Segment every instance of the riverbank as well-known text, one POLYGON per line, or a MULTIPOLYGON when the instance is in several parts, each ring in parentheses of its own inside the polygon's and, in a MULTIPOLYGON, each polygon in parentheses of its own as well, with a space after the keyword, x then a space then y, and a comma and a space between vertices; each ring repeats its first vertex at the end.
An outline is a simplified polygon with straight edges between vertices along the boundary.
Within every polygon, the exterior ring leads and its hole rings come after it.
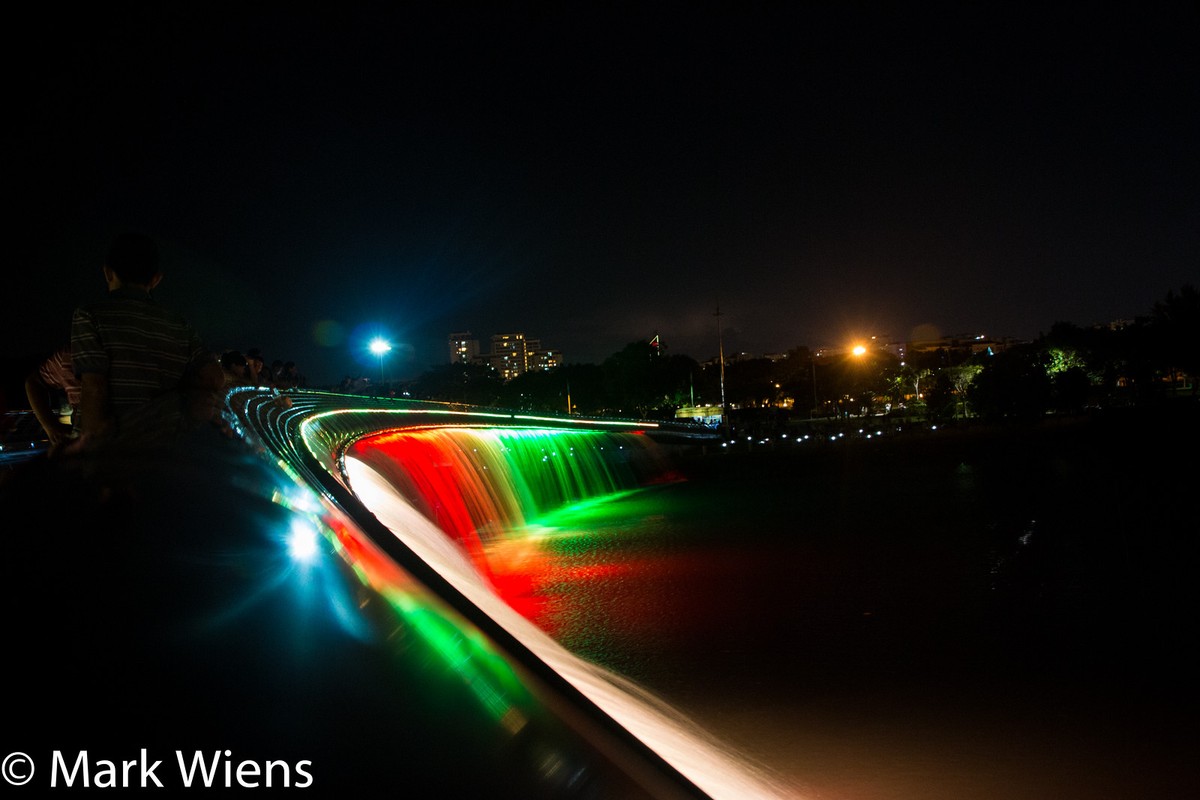
POLYGON ((1200 397, 1179 397, 1148 407, 1095 410, 1078 414, 1047 415, 1035 420, 1013 421, 991 421, 973 418, 937 422, 885 416, 783 421, 775 425, 736 426, 724 436, 722 443, 675 449, 679 453, 688 456, 716 453, 772 453, 793 451, 798 448, 817 449, 855 444, 880 449, 881 444, 912 447, 926 444, 997 440, 1034 441, 1062 436, 1099 437, 1114 436, 1120 439, 1150 439, 1147 444, 1161 443, 1169 453, 1172 441, 1196 441, 1200 420, 1200 397))

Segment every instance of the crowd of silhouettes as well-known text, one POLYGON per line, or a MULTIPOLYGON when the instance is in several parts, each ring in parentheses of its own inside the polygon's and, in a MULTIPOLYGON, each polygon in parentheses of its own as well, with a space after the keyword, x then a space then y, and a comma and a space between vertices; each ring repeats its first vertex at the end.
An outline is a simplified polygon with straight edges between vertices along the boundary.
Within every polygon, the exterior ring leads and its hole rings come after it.
POLYGON ((307 386, 295 362, 276 359, 268 366, 260 349, 226 350, 217 357, 185 319, 156 301, 151 291, 163 280, 158 247, 152 238, 136 233, 123 233, 112 241, 101 269, 107 292, 102 298, 77 308, 69 318, 69 337, 25 377, 25 393, 30 407, 50 443, 50 454, 89 452, 117 445, 135 447, 165 445, 177 440, 181 434, 209 423, 227 433, 219 412, 226 392, 237 385, 285 390, 307 386))
POLYGON ((283 389, 303 388, 307 386, 307 380, 299 371, 294 361, 274 360, 268 368, 259 348, 250 348, 243 352, 236 349, 225 350, 219 358, 225 377, 225 387, 250 386, 283 389))
POLYGON ((211 420, 216 411, 222 382, 220 366, 192 327, 182 317, 157 302, 151 292, 163 279, 157 244, 142 234, 124 233, 112 242, 101 269, 107 291, 102 298, 76 308, 69 318, 69 337, 26 377, 25 388, 29 404, 51 443, 51 453, 91 451, 115 445, 146 446, 167 444, 187 430, 211 420))
POLYGON ((362 376, 356 378, 346 374, 338 387, 338 391, 344 394, 363 394, 368 392, 372 386, 370 379, 362 376))

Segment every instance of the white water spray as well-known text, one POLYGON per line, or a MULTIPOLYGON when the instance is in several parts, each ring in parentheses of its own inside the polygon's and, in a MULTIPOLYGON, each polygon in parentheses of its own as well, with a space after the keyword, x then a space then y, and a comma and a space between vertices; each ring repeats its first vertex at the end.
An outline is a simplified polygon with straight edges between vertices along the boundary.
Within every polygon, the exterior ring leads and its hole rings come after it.
POLYGON ((376 470, 358 459, 347 457, 344 465, 352 490, 389 530, 468 599, 615 720, 715 800, 750 800, 754 798, 799 798, 795 791, 729 748, 698 729, 686 716, 633 682, 569 652, 538 627, 512 609, 481 576, 461 548, 403 498, 376 470))

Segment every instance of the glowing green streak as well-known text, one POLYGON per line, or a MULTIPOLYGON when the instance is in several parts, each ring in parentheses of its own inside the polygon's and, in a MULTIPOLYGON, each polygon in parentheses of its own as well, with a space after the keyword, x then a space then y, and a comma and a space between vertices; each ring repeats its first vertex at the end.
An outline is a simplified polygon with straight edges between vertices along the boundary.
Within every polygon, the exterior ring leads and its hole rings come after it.
POLYGON ((498 721, 510 716, 517 702, 529 702, 530 698, 524 685, 508 664, 478 631, 467 630, 461 621, 456 621, 437 611, 429 604, 419 602, 410 595, 400 592, 389 592, 387 598, 390 605, 421 639, 437 653, 448 667, 458 674, 487 711, 498 721))
MULTIPOLYGON (((504 656, 500 654, 481 632, 465 623, 452 611, 442 608, 442 601, 438 598, 391 586, 375 588, 399 619, 422 642, 466 685, 491 717, 512 728, 527 716, 518 707, 534 702, 530 693, 504 656)), ((288 492, 277 486, 273 496, 274 501, 309 520, 363 586, 377 585, 368 566, 353 559, 324 518, 316 512, 324 503, 286 460, 278 459, 275 464, 296 484, 288 492)), ((338 514, 326 506, 326 513, 338 514)))
MULTIPOLYGON (((551 515, 577 519, 590 516, 613 500, 635 491, 638 483, 634 462, 652 448, 643 437, 613 431, 446 427, 407 432, 401 436, 436 440, 447 461, 457 470, 474 473, 475 480, 462 482, 476 487, 480 494, 468 503, 477 526, 499 525, 510 531, 524 526, 527 520, 551 515)), ((520 708, 532 702, 530 692, 508 662, 480 632, 466 625, 436 600, 415 595, 401 588, 379 588, 390 610, 461 679, 491 717, 513 729, 526 717, 520 708)), ((318 530, 332 543, 361 583, 373 586, 370 569, 350 558, 328 525, 318 524, 318 530)), ((321 429, 311 419, 302 428, 303 441, 312 452, 321 429)), ((303 484, 298 473, 282 458, 277 464, 298 484, 303 484)), ((276 500, 298 511, 296 498, 281 496, 276 500)))

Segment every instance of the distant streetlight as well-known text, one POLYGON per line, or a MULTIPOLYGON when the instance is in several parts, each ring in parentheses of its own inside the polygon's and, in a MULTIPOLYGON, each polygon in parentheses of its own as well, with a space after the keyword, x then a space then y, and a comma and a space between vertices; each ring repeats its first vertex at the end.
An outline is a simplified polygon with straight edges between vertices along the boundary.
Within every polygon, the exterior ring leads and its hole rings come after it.
POLYGON ((812 371, 812 376, 813 394, 814 400, 813 407, 814 413, 820 405, 817 392, 817 382, 815 364, 816 366, 816 357, 815 354, 810 358, 810 364, 812 371))
MULTIPOLYGON (((866 346, 862 344, 857 344, 852 346, 850 353, 853 359, 859 360, 861 362, 868 351, 866 346)), ((862 387, 861 382, 862 376, 860 375, 853 383, 857 393, 862 387)), ((849 408, 847 405, 846 416, 852 416, 849 408)), ((848 402, 853 402, 854 397, 847 397, 848 402)))
POLYGON ((378 356, 380 371, 380 382, 382 386, 384 381, 383 362, 384 355, 392 350, 392 345, 384 339, 377 337, 370 342, 369 347, 370 352, 378 356))
POLYGON ((725 369, 723 347, 723 340, 720 321, 721 313, 718 304, 714 315, 717 321, 717 327, 719 346, 719 362, 720 392, 722 415, 722 421, 724 425, 726 411, 725 388, 725 369))

